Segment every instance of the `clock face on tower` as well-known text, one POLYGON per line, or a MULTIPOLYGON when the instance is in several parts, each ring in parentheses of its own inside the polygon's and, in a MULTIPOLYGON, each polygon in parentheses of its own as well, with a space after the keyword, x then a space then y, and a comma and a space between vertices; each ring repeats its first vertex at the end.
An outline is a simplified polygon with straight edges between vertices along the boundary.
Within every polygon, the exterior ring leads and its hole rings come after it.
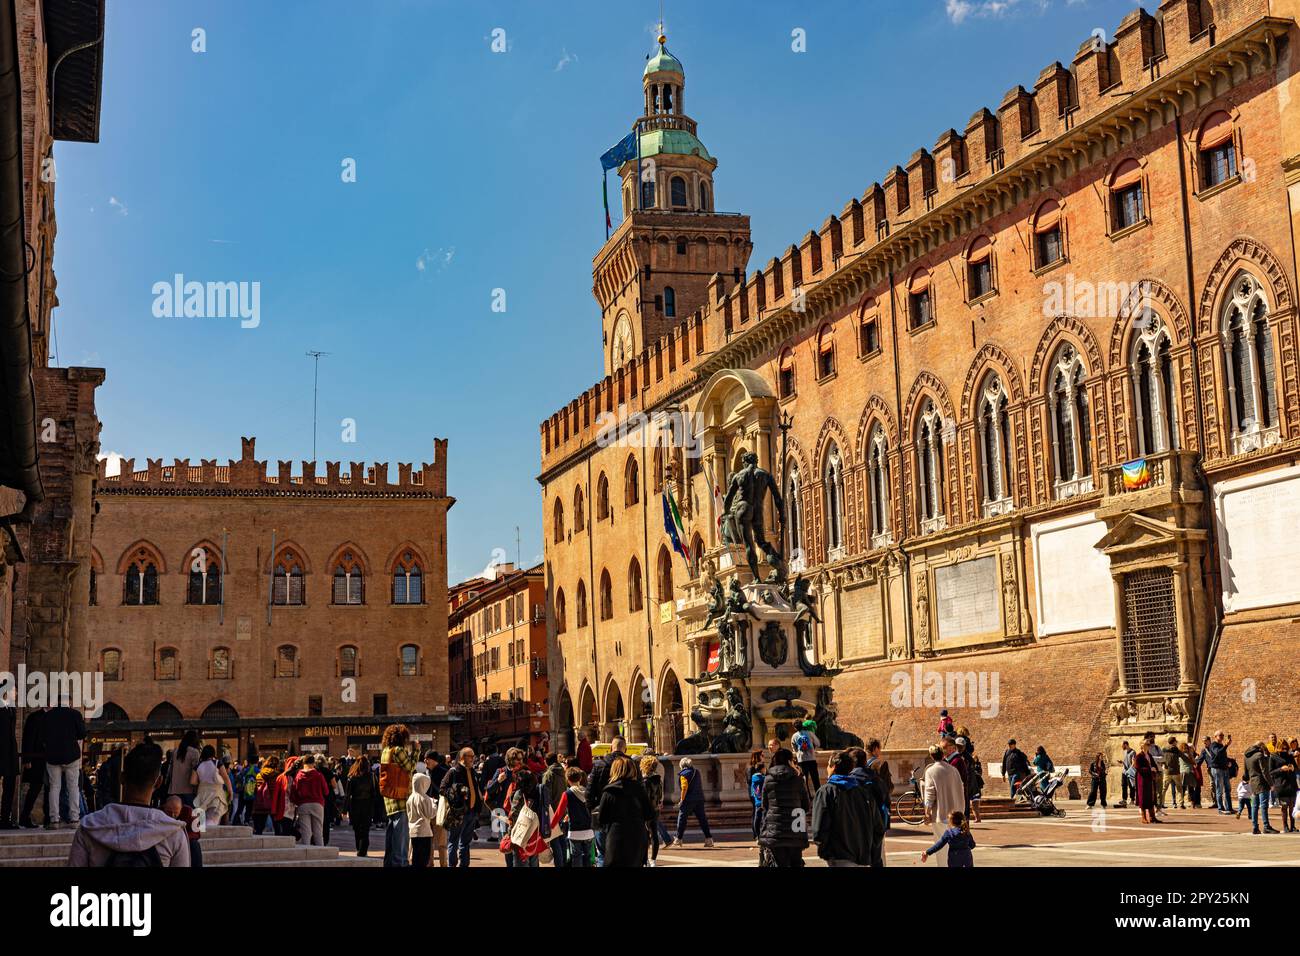
POLYGON ((633 355, 633 344, 631 328, 627 315, 623 313, 618 318, 613 333, 611 347, 611 372, 623 366, 633 355))

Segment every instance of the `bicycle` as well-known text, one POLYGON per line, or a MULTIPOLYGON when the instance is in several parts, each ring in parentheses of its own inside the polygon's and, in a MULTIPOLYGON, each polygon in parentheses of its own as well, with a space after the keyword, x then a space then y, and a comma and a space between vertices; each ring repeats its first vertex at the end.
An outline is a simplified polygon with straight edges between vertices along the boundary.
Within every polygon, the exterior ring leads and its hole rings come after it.
POLYGON ((895 799, 892 812, 891 819, 897 819, 906 824, 916 826, 921 824, 924 820, 924 800, 916 781, 912 779, 912 788, 895 799))

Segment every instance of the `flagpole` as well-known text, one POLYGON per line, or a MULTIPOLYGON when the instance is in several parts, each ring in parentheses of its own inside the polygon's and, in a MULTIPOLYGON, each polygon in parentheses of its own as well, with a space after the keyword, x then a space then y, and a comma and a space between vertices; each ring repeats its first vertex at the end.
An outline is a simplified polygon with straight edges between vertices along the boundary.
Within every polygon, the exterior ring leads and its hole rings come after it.
POLYGON ((602 188, 604 200, 605 225, 606 241, 608 241, 610 234, 610 226, 611 224, 608 203, 607 184, 607 171, 602 166, 603 172, 602 178, 603 180, 602 188))
POLYGON ((226 553, 228 541, 228 529, 223 528, 223 538, 221 558, 220 592, 219 615, 219 625, 224 625, 224 594, 228 567, 226 557, 226 553))
MULTIPOLYGON (((266 612, 267 618, 267 624, 269 627, 271 623, 274 587, 274 577, 276 557, 276 529, 273 528, 272 538, 271 561, 271 573, 268 592, 268 600, 266 612)), ((288 584, 286 576, 286 591, 288 584)))

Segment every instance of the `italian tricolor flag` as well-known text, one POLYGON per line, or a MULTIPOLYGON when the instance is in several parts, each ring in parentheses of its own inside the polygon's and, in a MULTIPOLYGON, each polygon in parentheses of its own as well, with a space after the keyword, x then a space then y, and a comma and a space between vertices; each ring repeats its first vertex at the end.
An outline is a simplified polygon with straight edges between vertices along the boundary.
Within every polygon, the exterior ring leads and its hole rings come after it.
POLYGON ((681 554, 688 564, 691 560, 689 548, 684 542, 686 532, 679 509, 671 490, 667 489, 663 495, 663 506, 665 531, 672 542, 674 550, 681 554))

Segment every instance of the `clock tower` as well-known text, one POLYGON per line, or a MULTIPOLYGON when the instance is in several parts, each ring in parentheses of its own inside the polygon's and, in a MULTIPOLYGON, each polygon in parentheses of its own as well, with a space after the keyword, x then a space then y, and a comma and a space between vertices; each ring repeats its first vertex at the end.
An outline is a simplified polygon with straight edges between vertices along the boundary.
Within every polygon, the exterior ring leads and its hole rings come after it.
POLYGON ((681 61, 666 49, 666 36, 659 35, 657 51, 647 59, 643 75, 643 114, 633 123, 640 157, 627 160, 619 169, 622 219, 593 262, 593 292, 602 310, 603 351, 607 376, 682 322, 705 303, 710 277, 721 273, 727 288, 741 280, 752 248, 748 215, 715 211, 714 172, 719 164, 697 137, 697 124, 684 111, 684 69, 681 61))

